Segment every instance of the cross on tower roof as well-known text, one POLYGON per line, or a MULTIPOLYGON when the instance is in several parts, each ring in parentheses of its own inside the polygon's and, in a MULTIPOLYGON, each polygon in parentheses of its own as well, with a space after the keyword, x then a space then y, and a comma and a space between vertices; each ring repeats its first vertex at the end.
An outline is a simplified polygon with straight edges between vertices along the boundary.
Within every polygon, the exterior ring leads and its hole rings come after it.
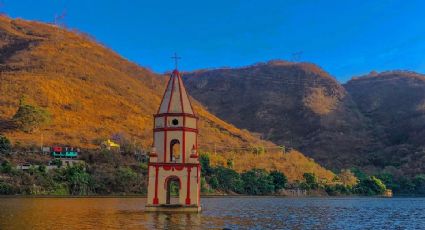
POLYGON ((178 59, 180 59, 182 58, 178 56, 177 53, 176 54, 175 52, 173 57, 170 57, 175 60, 175 68, 177 71, 178 67, 178 59))

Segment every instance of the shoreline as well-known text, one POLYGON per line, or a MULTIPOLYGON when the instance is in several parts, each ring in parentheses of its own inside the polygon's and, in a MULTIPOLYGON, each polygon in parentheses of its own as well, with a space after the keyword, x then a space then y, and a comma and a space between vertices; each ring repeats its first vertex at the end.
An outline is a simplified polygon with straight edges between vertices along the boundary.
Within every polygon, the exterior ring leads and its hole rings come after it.
MULTIPOLYGON (((201 198, 290 198, 294 199, 299 198, 327 198, 325 199, 336 198, 383 198, 387 199, 394 198, 425 198, 425 196, 415 195, 399 195, 391 197, 377 196, 358 196, 354 195, 350 196, 293 196, 271 195, 236 195, 201 195, 201 198)), ((147 195, 74 195, 76 196, 70 195, 0 195, 0 198, 73 198, 71 199, 78 198, 147 198, 147 195)))

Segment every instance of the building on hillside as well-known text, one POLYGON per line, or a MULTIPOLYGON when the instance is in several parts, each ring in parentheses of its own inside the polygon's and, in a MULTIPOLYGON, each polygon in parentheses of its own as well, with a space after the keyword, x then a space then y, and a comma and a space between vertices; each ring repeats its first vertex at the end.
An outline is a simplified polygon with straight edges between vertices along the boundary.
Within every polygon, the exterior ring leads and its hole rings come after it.
POLYGON ((46 155, 51 153, 51 148, 49 147, 44 147, 44 145, 41 149, 43 154, 47 154, 46 155))
POLYGON ((197 147, 198 123, 198 118, 195 114, 179 72, 176 68, 172 73, 157 113, 154 117, 154 141, 148 164, 149 175, 148 186, 148 194, 146 211, 198 212, 201 210, 200 201, 200 176, 201 170, 198 158, 197 147), (172 191, 177 191, 178 199, 172 198, 172 191))
POLYGON ((120 149, 120 145, 116 143, 109 139, 107 140, 102 142, 101 145, 102 148, 110 150, 116 149, 118 150, 120 149))
POLYGON ((69 147, 65 147, 53 146, 51 152, 52 157, 57 158, 76 158, 78 157, 80 153, 80 149, 79 148, 69 147))

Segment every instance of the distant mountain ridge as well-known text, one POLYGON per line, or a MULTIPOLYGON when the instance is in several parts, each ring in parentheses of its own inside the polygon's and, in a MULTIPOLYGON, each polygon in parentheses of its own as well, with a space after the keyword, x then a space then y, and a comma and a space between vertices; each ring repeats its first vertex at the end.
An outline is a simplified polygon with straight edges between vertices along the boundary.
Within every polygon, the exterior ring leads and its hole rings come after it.
POLYGON ((407 166, 414 162, 408 158, 416 154, 407 153, 393 157, 389 157, 408 142, 411 148, 420 152, 423 145, 419 140, 424 140, 422 120, 424 100, 423 75, 404 71, 392 71, 381 73, 374 73, 354 79, 343 85, 318 66, 310 63, 295 63, 283 61, 273 61, 239 68, 206 70, 185 73, 186 84, 193 96, 219 117, 239 127, 261 134, 263 138, 273 141, 274 143, 297 148, 326 166, 336 169, 358 166, 372 172, 396 168, 397 174, 425 172, 423 166, 414 166, 415 170, 408 170, 407 166), (390 130, 380 126, 388 127, 391 122, 408 126, 398 129, 399 135, 409 135, 409 142, 402 140, 402 144, 395 147, 387 135, 381 134, 390 130), (395 108, 401 109, 401 113, 419 123, 407 123, 397 120, 403 118, 395 108), (407 82, 392 89, 383 79, 390 80, 395 82, 407 82), (370 105, 376 105, 381 99, 386 101, 376 106, 377 112, 371 114, 370 105), (398 157, 402 162, 390 163, 383 158, 394 160, 398 157), (381 91, 388 91, 389 95, 380 98, 381 91), (388 111, 388 117, 383 115, 384 111, 388 111), (385 107, 385 102, 391 106, 385 107))
POLYGON ((381 143, 381 147, 371 149, 369 156, 371 162, 386 169, 394 174, 399 174, 403 172, 411 174, 425 173, 425 75, 409 71, 388 71, 380 73, 372 73, 349 81, 344 86, 356 102, 360 110, 371 123, 374 135, 381 143))
POLYGON ((193 96, 221 118, 239 127, 255 132, 261 133, 263 137, 276 143, 300 149, 317 160, 329 166, 339 168, 348 165, 352 159, 338 154, 340 152, 355 153, 351 146, 358 146, 370 140, 370 135, 366 129, 363 115, 357 110, 356 105, 343 87, 327 73, 316 65, 309 63, 295 63, 280 61, 271 61, 242 68, 226 69, 186 73, 184 79, 193 96))

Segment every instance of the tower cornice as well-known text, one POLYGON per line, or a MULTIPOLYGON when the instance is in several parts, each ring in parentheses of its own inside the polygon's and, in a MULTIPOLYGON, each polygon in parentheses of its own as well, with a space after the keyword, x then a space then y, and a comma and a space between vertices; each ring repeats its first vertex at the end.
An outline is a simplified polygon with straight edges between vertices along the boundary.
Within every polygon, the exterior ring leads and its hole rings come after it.
POLYGON ((153 130, 154 132, 169 131, 182 131, 193 132, 198 133, 198 129, 185 127, 165 127, 161 128, 154 128, 153 130))
POLYGON ((154 117, 163 117, 168 116, 166 117, 171 116, 182 116, 189 117, 197 119, 199 119, 199 117, 194 114, 184 113, 162 113, 158 114, 153 114, 154 117))

